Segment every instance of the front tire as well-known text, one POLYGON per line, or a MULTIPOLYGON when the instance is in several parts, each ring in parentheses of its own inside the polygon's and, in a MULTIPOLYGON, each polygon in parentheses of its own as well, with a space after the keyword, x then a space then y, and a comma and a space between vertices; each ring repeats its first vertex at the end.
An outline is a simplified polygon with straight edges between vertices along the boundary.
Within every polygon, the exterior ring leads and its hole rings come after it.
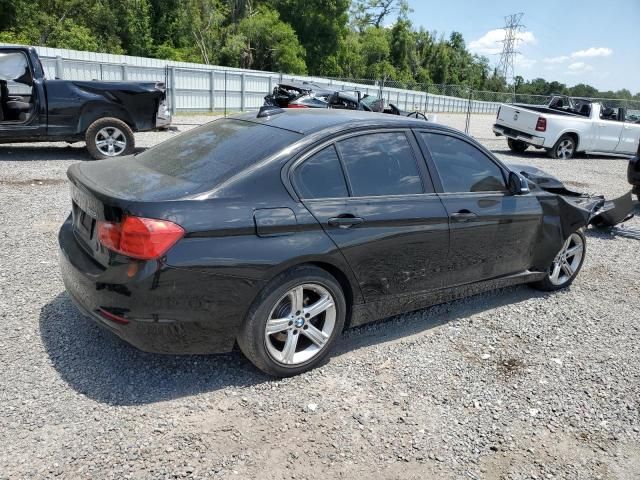
POLYGON ((548 153, 551 158, 562 159, 567 160, 573 158, 576 152, 576 148, 577 146, 575 138, 571 135, 563 135, 548 152, 548 153))
POLYGON ((507 140, 508 146, 512 151, 518 153, 522 153, 526 151, 529 145, 521 141, 508 138, 507 140))
POLYGON ((300 266, 284 272, 271 281, 263 290, 249 311, 237 339, 241 351, 255 366, 267 374, 279 377, 286 377, 296 375, 314 368, 323 362, 343 329, 346 313, 346 301, 341 286, 334 277, 322 269, 312 266, 300 266))
POLYGON ((570 235, 564 242, 562 247, 552 262, 544 279, 531 285, 535 288, 544 291, 554 291, 568 287, 574 280, 578 274, 583 264, 586 253, 586 238, 582 230, 578 230, 570 235))
POLYGON ((97 160, 129 155, 133 153, 135 146, 135 139, 131 128, 124 122, 115 118, 108 117, 101 118, 92 123, 86 131, 85 138, 87 149, 92 157, 97 160))

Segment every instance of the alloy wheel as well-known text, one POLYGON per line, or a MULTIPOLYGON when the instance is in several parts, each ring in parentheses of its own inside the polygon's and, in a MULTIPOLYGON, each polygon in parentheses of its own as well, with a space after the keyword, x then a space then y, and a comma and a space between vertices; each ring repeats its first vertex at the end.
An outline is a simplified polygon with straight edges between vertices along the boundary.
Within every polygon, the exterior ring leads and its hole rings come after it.
POLYGON ((553 285, 562 285, 570 281, 580 266, 584 253, 584 244, 583 240, 579 234, 573 233, 565 242, 562 248, 555 258, 549 270, 549 279, 553 285))
POLYGON ((567 159, 572 157, 574 150, 574 145, 572 141, 568 139, 564 139, 557 147, 556 150, 556 154, 558 158, 567 159))
POLYGON ((318 284, 306 283, 295 287, 288 291, 275 305, 271 311, 266 323, 264 337, 268 353, 277 362, 288 365, 297 365, 307 362, 319 354, 326 346, 334 330, 336 323, 336 308, 334 298, 326 288, 318 284))
POLYGON ((95 143, 97 148, 103 155, 111 157, 121 154, 127 148, 127 142, 125 134, 118 128, 114 127, 104 127, 97 132, 95 139, 95 143))

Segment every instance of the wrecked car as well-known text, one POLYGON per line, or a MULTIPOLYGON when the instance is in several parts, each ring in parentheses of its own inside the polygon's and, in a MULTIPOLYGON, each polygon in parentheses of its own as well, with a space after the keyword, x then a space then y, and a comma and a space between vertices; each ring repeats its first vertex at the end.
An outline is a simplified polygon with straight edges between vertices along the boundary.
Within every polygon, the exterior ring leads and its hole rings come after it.
POLYGON ((134 152, 135 144, 134 132, 147 131, 167 127, 172 120, 167 106, 164 83, 158 82, 135 82, 123 81, 113 82, 46 79, 42 65, 35 49, 24 47, 0 47, 0 143, 65 141, 69 142, 84 141, 91 156, 95 159, 129 155, 134 152))
POLYGON ((285 109, 266 105, 260 112, 216 120, 188 131, 131 158, 72 165, 69 169, 72 212, 59 230, 61 272, 68 293, 87 316, 136 347, 149 352, 197 354, 230 351, 236 344, 258 368, 274 376, 292 376, 322 364, 344 329, 492 289, 525 283, 549 292, 570 286, 580 271, 586 252, 585 228, 593 212, 541 187, 507 166, 471 137, 448 127, 401 116, 377 115, 355 110, 285 109))
POLYGON ((276 106, 282 108, 325 108, 355 110, 359 110, 411 117, 427 120, 427 118, 423 113, 416 111, 409 112, 401 110, 393 104, 386 105, 384 99, 367 94, 363 95, 359 90, 344 90, 336 91, 319 85, 315 83, 306 82, 295 82, 281 83, 275 86, 272 93, 264 97, 264 106, 276 106))

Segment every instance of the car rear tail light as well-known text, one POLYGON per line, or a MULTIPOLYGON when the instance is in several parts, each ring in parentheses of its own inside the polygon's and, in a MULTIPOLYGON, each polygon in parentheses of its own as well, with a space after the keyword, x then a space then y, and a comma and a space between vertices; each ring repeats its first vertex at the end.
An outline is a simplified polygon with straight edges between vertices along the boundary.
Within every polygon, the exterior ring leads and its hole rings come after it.
POLYGON ((496 119, 499 119, 500 111, 501 111, 501 107, 499 107, 497 111, 496 119))
POLYGON ((544 132, 546 131, 547 123, 546 118, 542 117, 538 117, 538 118, 535 130, 537 131, 544 132))
POLYGON ((290 104, 289 103, 288 108, 309 108, 308 106, 300 104, 290 104))
POLYGON ((170 221, 131 216, 126 216, 121 223, 98 221, 98 238, 101 244, 110 250, 135 259, 148 260, 157 259, 163 255, 179 240, 184 236, 184 228, 170 221))

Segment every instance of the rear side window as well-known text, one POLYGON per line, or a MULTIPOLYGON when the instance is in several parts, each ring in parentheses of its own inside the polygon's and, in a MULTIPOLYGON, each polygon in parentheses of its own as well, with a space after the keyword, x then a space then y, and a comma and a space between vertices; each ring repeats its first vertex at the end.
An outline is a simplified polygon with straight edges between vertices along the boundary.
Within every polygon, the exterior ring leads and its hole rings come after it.
POLYGON ((424 192, 417 164, 411 147, 404 133, 399 132, 367 134, 348 138, 337 143, 338 148, 350 182, 353 196, 373 196, 419 194, 424 192))
POLYGON ((332 145, 316 153, 304 161, 295 171, 295 183, 301 198, 313 199, 314 198, 339 198, 348 197, 348 192, 341 165, 334 146, 332 145))
POLYGON ((227 179, 251 165, 277 152, 301 138, 301 135, 290 131, 246 121, 230 119, 221 119, 206 124, 188 131, 156 146, 136 156, 136 161, 148 168, 162 174, 196 184, 211 186, 227 179))
POLYGON ((424 132, 419 132, 426 143, 439 174, 443 187, 444 192, 451 193, 497 191, 507 191, 502 169, 480 150, 467 142, 451 136, 424 132))

